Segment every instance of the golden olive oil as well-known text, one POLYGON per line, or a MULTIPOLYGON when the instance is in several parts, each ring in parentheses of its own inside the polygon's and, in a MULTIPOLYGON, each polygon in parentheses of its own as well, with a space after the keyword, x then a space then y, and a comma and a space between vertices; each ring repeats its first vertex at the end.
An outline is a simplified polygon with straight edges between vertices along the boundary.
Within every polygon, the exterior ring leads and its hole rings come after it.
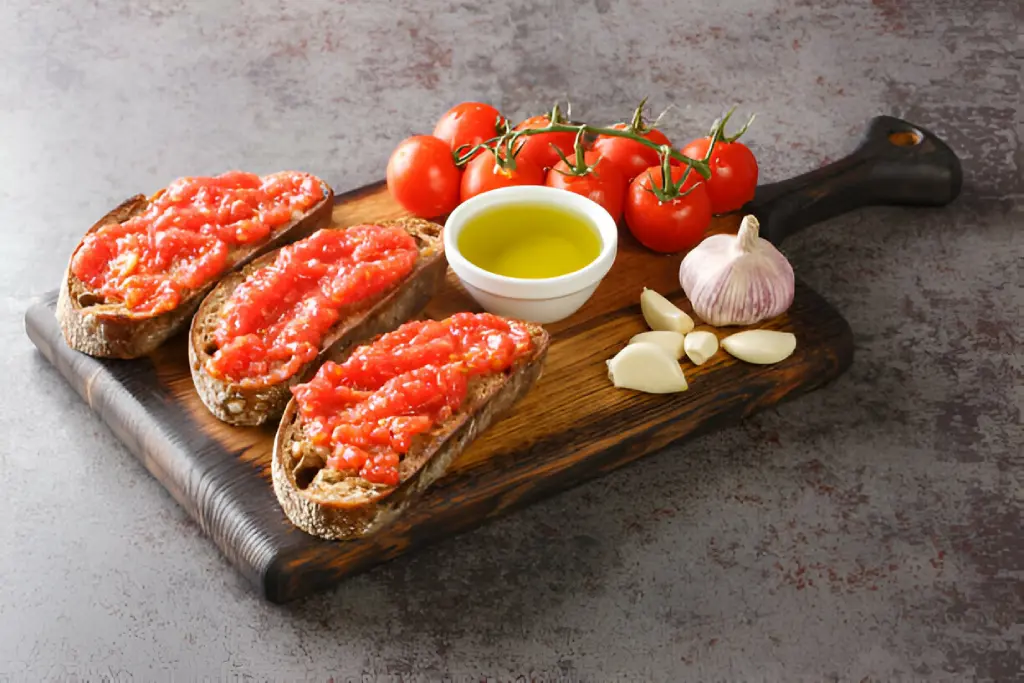
POLYGON ((586 218, 565 209, 544 204, 536 203, 497 206, 481 212, 466 223, 458 237, 458 249, 467 260, 486 271, 509 277, 534 279, 555 277, 568 274, 583 268, 598 257, 602 246, 597 230, 586 218))

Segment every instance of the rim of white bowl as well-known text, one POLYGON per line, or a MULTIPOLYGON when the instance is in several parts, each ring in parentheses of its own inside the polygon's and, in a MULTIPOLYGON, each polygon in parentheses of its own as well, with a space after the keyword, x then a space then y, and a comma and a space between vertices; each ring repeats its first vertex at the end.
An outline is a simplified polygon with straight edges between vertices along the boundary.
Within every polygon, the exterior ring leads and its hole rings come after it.
POLYGON ((617 253, 618 228, 614 219, 601 205, 586 197, 562 189, 543 186, 513 186, 491 190, 471 198, 456 208, 446 219, 443 240, 448 263, 457 275, 473 286, 492 295, 528 300, 552 299, 573 294, 601 280, 610 270, 617 253), (468 220, 483 211, 499 206, 528 201, 544 203, 571 210, 586 219, 594 229, 601 243, 601 250, 596 258, 582 268, 560 276, 547 278, 517 278, 496 274, 479 267, 464 257, 458 249, 458 236, 468 220))

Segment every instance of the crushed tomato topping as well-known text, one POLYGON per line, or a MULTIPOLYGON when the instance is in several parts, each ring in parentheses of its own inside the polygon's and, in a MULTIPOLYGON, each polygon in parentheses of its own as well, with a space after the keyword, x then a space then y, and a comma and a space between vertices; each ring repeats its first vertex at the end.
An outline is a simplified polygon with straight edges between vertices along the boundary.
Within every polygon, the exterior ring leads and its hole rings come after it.
POLYGON ((225 303, 212 337, 218 348, 206 362, 206 370, 215 377, 228 378, 245 386, 285 381, 316 357, 325 336, 349 309, 384 294, 413 270, 419 254, 416 240, 405 230, 396 226, 358 225, 344 230, 328 229, 281 249, 272 264, 255 271, 236 288, 225 303))
POLYGON ((183 177, 172 182, 152 200, 144 211, 122 223, 104 225, 86 236, 72 259, 71 270, 82 282, 108 302, 120 302, 135 314, 154 315, 177 308, 184 293, 204 286, 228 268, 231 248, 263 241, 276 229, 301 216, 323 199, 322 181, 312 175, 298 172, 282 172, 263 177, 239 171, 231 171, 215 177, 183 177))
POLYGON ((305 434, 316 445, 330 449, 327 467, 359 476, 372 483, 394 486, 400 482, 398 466, 402 455, 411 449, 414 438, 449 418, 463 404, 471 378, 505 371, 534 349, 527 325, 490 314, 457 313, 446 320, 410 321, 369 345, 360 346, 342 363, 326 362, 309 382, 292 387, 305 434))

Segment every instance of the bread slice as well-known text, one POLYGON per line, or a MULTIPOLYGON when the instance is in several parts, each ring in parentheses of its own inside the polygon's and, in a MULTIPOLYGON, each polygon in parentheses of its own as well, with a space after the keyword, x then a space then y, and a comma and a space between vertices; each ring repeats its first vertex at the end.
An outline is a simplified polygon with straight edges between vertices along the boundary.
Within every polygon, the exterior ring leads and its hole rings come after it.
MULTIPOLYGON (((175 309, 155 315, 134 313, 119 302, 107 302, 87 287, 70 269, 74 256, 82 245, 80 241, 68 262, 59 290, 56 315, 66 341, 70 348, 95 357, 131 359, 146 355, 184 328, 206 295, 217 284, 216 280, 186 294, 175 309)), ((323 198, 303 216, 275 230, 269 239, 259 244, 233 248, 229 253, 229 272, 268 251, 310 234, 330 223, 334 202, 333 189, 322 181, 323 198)), ((85 234, 89 234, 111 223, 121 223, 145 211, 150 202, 163 194, 162 189, 150 198, 140 194, 125 201, 98 221, 85 234)))
POLYGON ((427 433, 417 436, 412 448, 399 464, 400 483, 395 487, 372 484, 357 476, 347 476, 334 470, 324 469, 327 452, 304 439, 296 399, 289 401, 276 435, 272 459, 272 477, 275 493, 286 515, 294 525, 312 535, 331 540, 349 540, 369 535, 394 520, 428 487, 441 476, 470 443, 530 391, 543 372, 549 345, 549 334, 540 325, 528 324, 535 351, 506 371, 471 380, 465 402, 453 416, 427 433))
POLYGON ((273 263, 278 251, 272 252, 223 279, 202 303, 193 320, 189 335, 189 360, 193 381, 201 400, 215 417, 229 424, 255 426, 280 417, 291 396, 290 387, 308 379, 323 362, 334 359, 348 351, 354 345, 393 329, 418 314, 439 290, 444 281, 446 269, 440 225, 418 218, 401 218, 380 224, 401 226, 416 240, 420 253, 413 270, 408 277, 382 296, 353 307, 332 328, 323 341, 319 355, 285 382, 254 388, 215 378, 206 371, 205 363, 216 350, 213 334, 223 307, 234 290, 251 274, 273 263))

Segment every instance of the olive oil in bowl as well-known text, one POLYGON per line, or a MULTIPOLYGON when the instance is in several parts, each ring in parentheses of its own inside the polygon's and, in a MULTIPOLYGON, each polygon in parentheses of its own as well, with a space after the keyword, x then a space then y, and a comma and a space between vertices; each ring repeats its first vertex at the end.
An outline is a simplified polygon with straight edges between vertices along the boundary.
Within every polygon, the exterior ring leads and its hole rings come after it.
POLYGON ((565 190, 536 185, 502 187, 473 196, 461 204, 448 216, 443 233, 445 252, 449 266, 467 295, 482 309, 496 315, 544 324, 556 322, 570 317, 590 299, 615 262, 618 242, 618 227, 607 210, 588 198, 565 190))
POLYGON ((527 279, 555 278, 578 271, 594 261, 601 254, 602 242, 596 229, 589 220, 578 213, 561 207, 543 203, 524 203, 494 206, 468 219, 458 236, 458 249, 466 260, 484 270, 505 277, 527 279))

